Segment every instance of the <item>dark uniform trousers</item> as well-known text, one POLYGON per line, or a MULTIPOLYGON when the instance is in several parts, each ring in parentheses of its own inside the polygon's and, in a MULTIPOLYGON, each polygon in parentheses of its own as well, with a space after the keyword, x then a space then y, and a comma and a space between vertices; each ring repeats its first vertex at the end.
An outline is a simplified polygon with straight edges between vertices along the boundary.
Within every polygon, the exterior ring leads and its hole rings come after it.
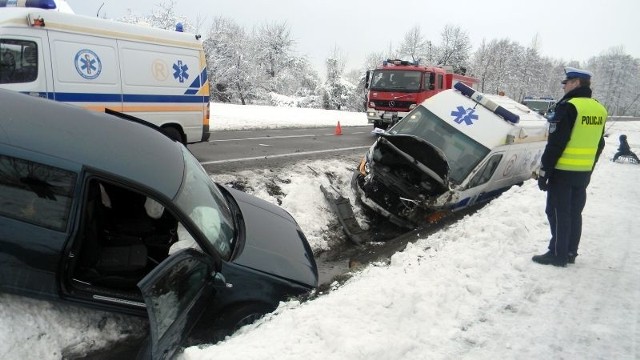
POLYGON ((591 172, 579 172, 558 170, 554 170, 554 173, 549 182, 549 186, 547 192, 547 199, 546 212, 550 226, 552 236, 549 245, 549 250, 557 256, 561 258, 566 259, 569 253, 576 257, 581 236, 582 222, 582 214, 586 201, 586 189, 590 181, 591 172))

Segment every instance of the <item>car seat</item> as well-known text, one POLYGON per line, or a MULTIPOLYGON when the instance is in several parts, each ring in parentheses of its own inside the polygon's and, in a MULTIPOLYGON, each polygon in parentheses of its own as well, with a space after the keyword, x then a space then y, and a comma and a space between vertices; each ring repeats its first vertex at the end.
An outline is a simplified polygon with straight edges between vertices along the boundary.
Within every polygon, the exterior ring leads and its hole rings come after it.
POLYGON ((104 207, 100 199, 100 192, 98 183, 94 182, 90 187, 84 212, 83 231, 80 240, 80 258, 79 262, 80 268, 79 274, 83 280, 96 285, 126 288, 132 287, 146 274, 145 270, 148 264, 147 249, 143 242, 113 244, 104 236, 105 216, 104 207))

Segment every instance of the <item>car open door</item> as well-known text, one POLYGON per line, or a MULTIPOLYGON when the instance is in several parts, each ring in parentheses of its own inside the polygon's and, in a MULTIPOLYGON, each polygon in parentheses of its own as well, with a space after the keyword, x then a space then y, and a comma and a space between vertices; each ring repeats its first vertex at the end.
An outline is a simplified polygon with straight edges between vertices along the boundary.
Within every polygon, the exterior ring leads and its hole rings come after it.
POLYGON ((213 294, 213 285, 216 275, 213 258, 193 249, 185 249, 167 258, 143 279, 138 284, 144 298, 148 314, 151 337, 149 342, 151 359, 169 359, 175 352, 193 327, 208 303, 210 298, 213 294))

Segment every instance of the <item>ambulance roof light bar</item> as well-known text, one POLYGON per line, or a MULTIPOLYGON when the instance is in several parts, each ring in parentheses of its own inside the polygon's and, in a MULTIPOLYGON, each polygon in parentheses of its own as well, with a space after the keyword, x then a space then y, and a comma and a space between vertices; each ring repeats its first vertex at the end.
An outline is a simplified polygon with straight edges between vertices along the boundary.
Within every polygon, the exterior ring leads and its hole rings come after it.
POLYGON ((518 123, 520 119, 518 115, 513 113, 499 105, 487 98, 481 93, 476 91, 470 87, 461 82, 454 83, 454 88, 459 91, 464 95, 470 98, 474 101, 480 104, 491 111, 500 116, 507 121, 514 124, 518 123))
POLYGON ((48 10, 53 10, 57 8, 57 4, 56 4, 55 0, 0 0, 0 8, 5 7, 23 7, 38 8, 48 10))

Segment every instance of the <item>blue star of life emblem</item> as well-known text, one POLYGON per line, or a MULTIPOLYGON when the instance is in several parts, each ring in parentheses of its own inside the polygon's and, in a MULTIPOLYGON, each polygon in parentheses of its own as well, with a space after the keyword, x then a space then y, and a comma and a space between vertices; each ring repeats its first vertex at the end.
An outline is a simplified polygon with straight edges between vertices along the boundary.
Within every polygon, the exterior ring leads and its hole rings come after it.
POLYGON ((179 80, 180 83, 182 83, 187 79, 189 78, 189 74, 187 72, 189 67, 180 60, 178 60, 176 64, 173 64, 174 73, 173 74, 174 78, 179 80))
POLYGON ((467 125, 473 125, 473 121, 479 118, 475 113, 475 109, 469 108, 465 110, 463 106, 457 106, 456 110, 451 112, 451 116, 455 117, 454 121, 459 124, 465 123, 467 125))
POLYGON ((96 78, 100 75, 102 68, 102 64, 100 59, 96 53, 88 49, 81 49, 76 55, 74 59, 75 66, 77 71, 83 78, 91 80, 96 78))

